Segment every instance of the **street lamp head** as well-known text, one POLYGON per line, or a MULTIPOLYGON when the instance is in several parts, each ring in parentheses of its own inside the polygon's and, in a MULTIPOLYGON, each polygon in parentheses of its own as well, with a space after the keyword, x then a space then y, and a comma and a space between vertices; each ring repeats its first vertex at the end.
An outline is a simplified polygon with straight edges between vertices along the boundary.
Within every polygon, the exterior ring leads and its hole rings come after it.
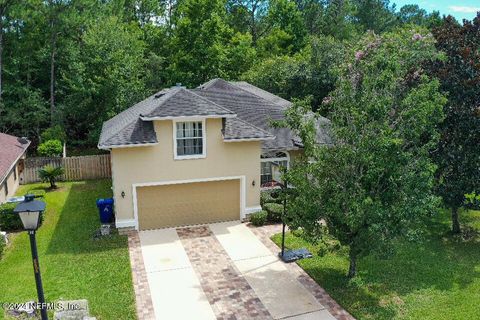
POLYGON ((43 201, 34 200, 35 196, 30 194, 27 194, 24 201, 20 203, 15 207, 14 212, 19 214, 21 220, 25 230, 30 231, 34 231, 38 229, 40 223, 41 215, 45 209, 46 205, 43 201))

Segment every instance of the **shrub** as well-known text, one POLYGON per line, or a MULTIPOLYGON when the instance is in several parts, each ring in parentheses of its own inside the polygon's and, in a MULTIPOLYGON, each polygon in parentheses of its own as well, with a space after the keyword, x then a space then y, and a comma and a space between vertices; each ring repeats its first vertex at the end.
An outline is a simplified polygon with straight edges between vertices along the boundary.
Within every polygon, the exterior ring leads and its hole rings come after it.
POLYGON ((48 140, 40 144, 37 149, 38 154, 42 156, 49 157, 53 157, 62 155, 63 151, 62 141, 58 140, 54 139, 55 140, 48 140))
POLYGON ((55 125, 55 126, 49 128, 42 132, 41 137, 41 141, 45 142, 51 140, 59 140, 63 144, 66 140, 66 134, 63 128, 59 125, 55 125))
POLYGON ((283 209, 283 205, 278 203, 266 203, 263 208, 268 213, 267 216, 267 220, 271 222, 281 222, 282 220, 283 209))
POLYGON ((480 210, 480 194, 472 193, 470 194, 466 194, 465 197, 466 201, 465 202, 466 207, 470 209, 476 210, 480 210))
POLYGON ((262 209, 264 205, 268 203, 281 203, 281 200, 278 195, 278 191, 276 190, 263 190, 265 191, 261 191, 260 199, 260 203, 262 207, 262 209))
POLYGON ((60 176, 64 174, 64 169, 61 167, 54 167, 50 165, 47 165, 42 168, 38 170, 39 174, 40 177, 43 182, 48 182, 50 183, 50 187, 53 189, 57 188, 56 183, 56 182, 60 177, 60 176))
POLYGON ((0 205, 0 229, 4 231, 14 231, 21 230, 23 229, 23 225, 20 218, 18 214, 14 213, 14 208, 16 207, 17 203, 7 203, 0 205))
POLYGON ((250 217, 250 221, 253 225, 257 226, 261 226, 265 224, 267 220, 267 215, 268 215, 266 211, 262 210, 263 211, 256 212, 251 214, 250 217))

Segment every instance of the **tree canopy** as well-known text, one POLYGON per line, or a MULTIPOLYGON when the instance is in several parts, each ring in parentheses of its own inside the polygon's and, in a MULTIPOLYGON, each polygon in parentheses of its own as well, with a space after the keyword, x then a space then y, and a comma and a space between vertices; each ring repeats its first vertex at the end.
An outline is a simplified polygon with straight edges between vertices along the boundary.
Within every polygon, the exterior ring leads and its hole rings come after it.
POLYGON ((407 6, 398 10, 387 0, 156 0, 112 0, 108 1, 88 0, 27 0, 23 1, 1 0, 0 8, 0 131, 28 137, 36 144, 40 141, 41 131, 60 124, 68 135, 70 145, 95 147, 102 121, 129 107, 135 102, 149 94, 179 82, 189 86, 195 86, 214 77, 236 80, 246 79, 288 99, 312 96, 312 109, 322 109, 321 102, 334 87, 337 78, 336 71, 345 49, 353 44, 369 29, 379 34, 409 23, 430 27, 438 24, 438 15, 430 14, 414 6, 407 6))
POLYGON ((294 196, 290 198, 287 219, 289 226, 293 229, 301 228, 308 239, 320 239, 327 231, 350 249, 350 264, 349 277, 356 274, 356 258, 374 251, 385 252, 390 242, 400 236, 408 236, 418 231, 421 220, 435 210, 438 202, 433 190, 435 167, 428 154, 435 148, 438 138, 436 127, 443 119, 443 106, 447 100, 439 90, 440 82, 427 74, 422 67, 426 62, 442 58, 435 49, 433 37, 425 30, 414 30, 407 28, 379 36, 371 33, 363 37, 353 51, 348 54, 336 87, 332 94, 324 103, 331 104, 331 128, 334 144, 329 146, 318 145, 315 140, 315 114, 309 115, 309 104, 299 103, 287 113, 287 125, 298 133, 304 143, 305 157, 291 168, 286 175, 287 182, 294 187, 294 196))

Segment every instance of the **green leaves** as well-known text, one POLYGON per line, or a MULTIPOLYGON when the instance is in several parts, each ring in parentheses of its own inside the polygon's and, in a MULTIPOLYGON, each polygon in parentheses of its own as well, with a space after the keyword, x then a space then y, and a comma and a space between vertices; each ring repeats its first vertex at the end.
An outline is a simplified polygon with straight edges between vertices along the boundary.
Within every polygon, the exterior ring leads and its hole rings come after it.
POLYGON ((292 167, 287 174, 287 179, 296 189, 296 196, 289 201, 292 228, 303 228, 307 237, 314 239, 322 236, 323 232, 320 221, 325 221, 329 232, 343 244, 350 246, 353 261, 357 255, 366 255, 373 251, 388 252, 388 244, 394 239, 411 234, 411 230, 418 230, 421 221, 439 203, 432 193, 434 169, 436 169, 428 156, 438 140, 436 129, 443 116, 442 108, 446 101, 445 97, 440 93, 438 81, 429 77, 422 69, 422 65, 439 57, 432 40, 424 30, 401 29, 381 36, 370 34, 366 36, 353 48, 342 70, 338 85, 331 98, 332 110, 330 116, 335 145, 326 147, 314 144, 315 131, 310 118, 304 116, 305 109, 298 102, 287 114, 287 123, 305 142, 305 153, 307 157, 292 167))

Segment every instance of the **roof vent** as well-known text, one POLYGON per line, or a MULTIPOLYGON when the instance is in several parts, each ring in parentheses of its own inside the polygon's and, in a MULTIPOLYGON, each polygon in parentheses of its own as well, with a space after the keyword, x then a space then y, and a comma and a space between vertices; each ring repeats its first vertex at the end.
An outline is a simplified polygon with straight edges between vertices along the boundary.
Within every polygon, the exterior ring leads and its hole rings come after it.
POLYGON ((27 138, 25 137, 20 137, 22 138, 17 138, 17 141, 22 144, 27 144, 29 142, 27 138))
POLYGON ((177 89, 180 88, 186 89, 186 87, 181 85, 183 84, 181 83, 176 83, 176 85, 171 87, 174 89, 177 88, 177 89))

